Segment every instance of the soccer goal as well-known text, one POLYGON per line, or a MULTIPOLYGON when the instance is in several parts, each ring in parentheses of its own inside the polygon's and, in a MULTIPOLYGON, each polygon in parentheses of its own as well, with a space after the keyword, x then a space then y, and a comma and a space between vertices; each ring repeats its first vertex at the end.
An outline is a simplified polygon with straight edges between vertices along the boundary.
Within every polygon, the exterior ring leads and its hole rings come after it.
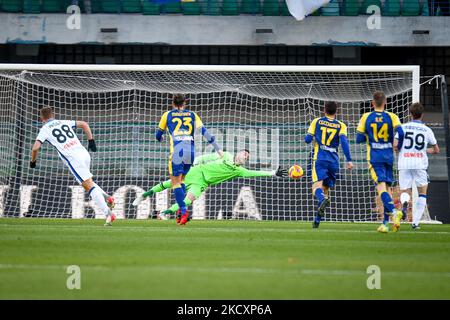
MULTIPOLYGON (((120 218, 146 219, 167 208, 173 201, 169 192, 163 192, 134 208, 131 204, 136 194, 168 178, 167 162, 169 151, 168 142, 161 144, 155 140, 154 134, 160 115, 169 109, 173 92, 187 94, 189 109, 197 112, 224 150, 233 153, 244 148, 250 150, 250 161, 245 167, 256 170, 269 170, 299 164, 305 169, 305 176, 298 180, 271 178, 236 179, 210 188, 193 206, 194 219, 308 220, 315 215, 315 204, 310 189, 310 177, 307 170, 312 146, 304 144, 303 139, 311 120, 321 114, 324 101, 334 100, 339 102, 338 118, 347 123, 355 168, 351 173, 341 169, 340 179, 331 194, 332 202, 325 219, 329 221, 377 221, 380 216, 374 185, 369 176, 365 159, 365 146, 355 144, 355 129, 361 115, 369 109, 373 90, 383 90, 388 97, 387 109, 397 114, 403 122, 407 120, 409 104, 419 100, 419 66, 173 66, 151 65, 147 66, 105 65, 6 65, 0 67, 0 216, 62 217, 69 218, 100 217, 95 207, 50 146, 43 146, 36 169, 29 169, 30 150, 40 127, 38 110, 45 105, 53 107, 59 119, 83 120, 90 123, 99 151, 92 154, 92 171, 99 185, 116 198, 115 214, 120 218)), ((196 155, 213 152, 211 148, 197 134, 196 155)), ((79 133, 82 143, 87 146, 86 138, 79 133)))

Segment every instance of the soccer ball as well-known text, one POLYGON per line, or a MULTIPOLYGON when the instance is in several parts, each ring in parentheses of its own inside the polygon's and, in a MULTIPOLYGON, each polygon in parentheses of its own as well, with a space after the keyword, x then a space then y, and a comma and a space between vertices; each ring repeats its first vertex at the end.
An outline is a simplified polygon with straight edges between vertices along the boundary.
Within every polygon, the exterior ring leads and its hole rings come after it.
POLYGON ((298 179, 302 177, 304 172, 303 171, 302 167, 299 165, 294 165, 290 167, 289 172, 289 177, 294 179, 298 179))

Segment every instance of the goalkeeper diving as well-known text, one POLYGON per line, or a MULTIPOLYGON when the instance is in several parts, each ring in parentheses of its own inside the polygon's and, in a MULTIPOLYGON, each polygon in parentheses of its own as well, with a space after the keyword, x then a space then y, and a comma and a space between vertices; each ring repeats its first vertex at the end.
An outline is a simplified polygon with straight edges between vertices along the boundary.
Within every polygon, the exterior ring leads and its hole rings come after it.
MULTIPOLYGON (((216 185, 229 180, 240 177, 246 178, 255 177, 271 177, 275 176, 282 177, 287 177, 287 170, 280 167, 276 170, 266 171, 249 170, 242 166, 250 159, 250 152, 247 150, 241 150, 234 156, 228 152, 224 152, 222 157, 217 154, 210 154, 201 156, 195 159, 194 165, 185 177, 185 181, 187 194, 184 200, 186 207, 192 204, 195 200, 199 199, 202 194, 210 185, 216 185)), ((132 204, 137 207, 142 201, 158 192, 171 188, 171 180, 167 180, 154 186, 146 192, 138 196, 132 204)), ((166 220, 168 214, 177 213, 177 224, 180 219, 179 204, 174 204, 168 209, 160 213, 160 218, 166 220)))

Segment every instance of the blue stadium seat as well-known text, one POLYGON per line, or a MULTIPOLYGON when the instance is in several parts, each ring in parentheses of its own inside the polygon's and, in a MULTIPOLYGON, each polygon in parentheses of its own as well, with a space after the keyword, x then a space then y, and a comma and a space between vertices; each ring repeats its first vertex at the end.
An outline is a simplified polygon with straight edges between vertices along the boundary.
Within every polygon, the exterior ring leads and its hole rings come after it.
POLYGON ((90 0, 91 9, 91 13, 101 13, 102 11, 102 7, 101 0, 90 0))
POLYGON ((42 0, 42 6, 41 8, 42 12, 49 13, 58 13, 63 12, 62 3, 58 0, 42 0))
POLYGON ((178 14, 182 13, 181 2, 173 2, 171 3, 163 4, 161 7, 161 11, 162 13, 173 14, 178 14))
POLYGON ((339 16, 340 14, 340 9, 339 2, 336 0, 332 0, 331 2, 326 5, 325 5, 320 9, 321 11, 322 16, 339 16))
POLYGON ((161 11, 160 13, 161 7, 160 9, 160 4, 155 3, 148 1, 144 1, 142 5, 142 13, 145 15, 160 15, 161 11))
POLYGON ((21 0, 2 0, 1 3, 1 11, 6 12, 21 12, 22 10, 22 4, 23 4, 21 0))
POLYGON ((236 0, 223 0, 222 7, 222 15, 239 15, 239 8, 238 1, 236 0))
POLYGON ((33 14, 40 13, 41 11, 40 6, 40 0, 23 0, 23 13, 33 14))
POLYGON ((287 6, 286 1, 282 1, 281 4, 281 9, 280 7, 281 13, 281 15, 284 16, 291 16, 291 15, 287 6))
POLYGON ((257 14, 261 13, 261 4, 259 0, 241 0, 241 14, 257 14))
POLYGON ((205 15, 211 15, 215 16, 217 15, 221 15, 221 6, 218 0, 206 0, 204 12, 205 15))
POLYGON ((374 5, 377 6, 379 9, 381 14, 382 5, 380 0, 364 0, 360 8, 360 13, 361 15, 365 15, 372 14, 371 12, 367 13, 368 6, 369 7, 374 5))
POLYGON ((382 12, 382 15, 387 16, 399 16, 400 14, 401 7, 400 2, 400 0, 385 0, 382 12))
POLYGON ((191 2, 186 2, 182 3, 182 10, 184 15, 200 15, 202 12, 202 7, 200 2, 198 1, 195 1, 191 2))
POLYGON ((139 0, 122 0, 122 12, 127 13, 141 13, 142 11, 141 1, 139 0))
POLYGON ((357 0, 343 0, 342 6, 341 9, 341 15, 344 16, 355 16, 359 15, 359 1, 357 0))
POLYGON ((262 10, 263 15, 266 16, 279 16, 280 14, 280 8, 279 1, 277 0, 264 0, 262 10))
MULTIPOLYGON (((425 0, 423 4, 421 15, 424 16, 430 16, 428 1, 434 1, 432 0, 425 0)), ((450 1, 449 4, 450 6, 450 1)))
POLYGON ((420 5, 419 0, 403 0, 403 4, 401 12, 402 16, 418 16, 420 13, 420 5))
POLYGON ((101 9, 103 13, 120 13, 121 11, 121 4, 120 0, 102 0, 101 3, 101 9))

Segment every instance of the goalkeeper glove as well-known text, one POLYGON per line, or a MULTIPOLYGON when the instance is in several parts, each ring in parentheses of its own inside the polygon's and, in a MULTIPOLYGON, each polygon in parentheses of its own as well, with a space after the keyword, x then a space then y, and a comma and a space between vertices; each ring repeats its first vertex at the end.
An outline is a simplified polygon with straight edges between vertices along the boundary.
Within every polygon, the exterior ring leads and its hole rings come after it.
POLYGON ((36 161, 30 161, 30 168, 35 168, 36 166, 36 161))
POLYGON ((286 177, 288 175, 288 171, 285 169, 281 169, 283 168, 279 167, 276 172, 275 175, 279 177, 286 177))
POLYGON ((93 152, 97 152, 97 149, 96 144, 94 139, 92 139, 88 141, 88 150, 92 151, 93 152))

